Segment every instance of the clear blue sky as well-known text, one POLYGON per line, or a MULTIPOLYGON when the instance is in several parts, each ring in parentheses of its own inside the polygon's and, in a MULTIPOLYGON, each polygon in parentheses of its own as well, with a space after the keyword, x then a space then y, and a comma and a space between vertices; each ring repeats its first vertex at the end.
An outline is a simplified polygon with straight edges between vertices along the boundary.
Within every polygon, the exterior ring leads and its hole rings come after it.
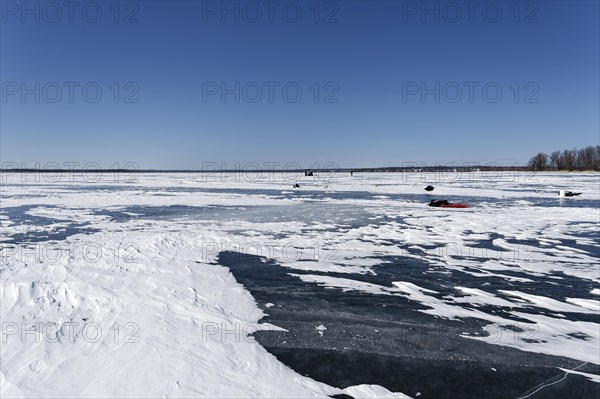
POLYGON ((1 0, 0 68, 2 85, 1 120, 1 162, 36 163, 95 162, 106 168, 115 163, 136 162, 141 168, 200 169, 203 162, 225 162, 228 167, 249 162, 296 162, 302 166, 333 161, 340 166, 363 167, 419 162, 430 164, 437 162, 524 163, 536 152, 599 144, 599 47, 599 1, 553 1, 521 2, 510 1, 462 3, 428 2, 426 11, 421 2, 365 1, 317 2, 319 13, 315 14, 314 1, 275 2, 147 1, 121 2, 117 12, 113 1, 81 2, 71 10, 60 1, 48 7, 45 2, 17 2, 1 0), (234 92, 221 97, 221 85, 233 92, 239 82, 239 103, 234 92), (103 97, 92 103, 99 87, 103 97), (298 86, 303 95, 293 103, 298 86), (498 87, 503 95, 494 102, 498 87))

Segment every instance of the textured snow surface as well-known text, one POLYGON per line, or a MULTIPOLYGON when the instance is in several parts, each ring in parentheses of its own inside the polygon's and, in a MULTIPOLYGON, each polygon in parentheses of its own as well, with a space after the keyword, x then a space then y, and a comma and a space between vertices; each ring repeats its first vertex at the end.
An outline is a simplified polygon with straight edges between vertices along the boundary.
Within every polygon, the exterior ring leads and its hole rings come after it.
MULTIPOLYGON (((9 176, 2 185, 0 281, 2 335, 0 377, 1 397, 321 397, 344 393, 357 397, 408 397, 379 386, 361 385, 341 390, 300 375, 280 362, 249 336, 254 330, 279 328, 259 321, 263 315, 252 297, 216 259, 220 251, 233 250, 269 257, 306 282, 334 288, 405 297, 426 306, 421 312, 446 319, 477 318, 501 329, 516 323, 505 314, 524 320, 536 329, 523 332, 533 339, 514 339, 514 334, 504 334, 488 343, 600 364, 599 277, 600 180, 596 173, 478 176, 460 179, 448 176, 440 181, 416 172, 409 174, 363 174, 300 178, 301 189, 292 189, 293 182, 262 177, 238 179, 235 175, 163 174, 137 174, 133 182, 114 181, 112 174, 101 181, 35 181, 35 176, 9 176), (478 284, 446 284, 452 293, 441 297, 435 288, 408 281, 396 281, 389 287, 357 280, 353 276, 374 274, 373 266, 399 256, 426 263, 437 273, 460 274, 476 280, 478 284), (432 197, 472 203, 469 209, 432 209, 426 205, 432 197), (584 192, 580 198, 559 199, 557 190, 565 188, 584 192), (488 281, 499 277, 510 284, 512 289, 495 289, 488 281), (542 283, 557 289, 553 293, 534 288, 542 283), (431 195, 422 190, 428 183, 437 187, 431 195), (506 314, 491 312, 489 306, 503 309, 506 314), (293 270, 312 271, 316 274, 295 274, 293 270)), ((314 324, 319 334, 327 334, 325 326, 314 324)), ((598 376, 580 373, 597 382, 598 376)), ((465 339, 486 339, 466 334, 465 339)))

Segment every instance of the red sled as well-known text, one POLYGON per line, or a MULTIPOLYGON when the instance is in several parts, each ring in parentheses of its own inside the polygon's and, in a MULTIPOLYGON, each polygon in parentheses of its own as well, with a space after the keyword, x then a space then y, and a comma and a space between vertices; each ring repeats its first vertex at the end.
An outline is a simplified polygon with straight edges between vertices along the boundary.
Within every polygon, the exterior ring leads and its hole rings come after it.
POLYGON ((440 205, 437 207, 446 208, 468 208, 471 206, 467 204, 462 204, 458 203, 456 204, 440 205))
POLYGON ((431 200, 430 204, 428 205, 432 207, 451 208, 468 208, 471 206, 467 204, 457 203, 451 203, 446 200, 447 199, 443 199, 441 200, 431 200))

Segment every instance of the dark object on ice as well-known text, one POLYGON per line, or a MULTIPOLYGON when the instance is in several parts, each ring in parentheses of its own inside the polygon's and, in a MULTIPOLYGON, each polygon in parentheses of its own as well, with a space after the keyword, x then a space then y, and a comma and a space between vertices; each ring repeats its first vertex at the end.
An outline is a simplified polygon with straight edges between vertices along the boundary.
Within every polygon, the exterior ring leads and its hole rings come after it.
POLYGON ((451 204, 445 199, 441 199, 443 200, 431 200, 431 203, 430 201, 429 206, 436 207, 438 207, 443 205, 447 205, 451 204))
POLYGON ((313 176, 313 171, 311 170, 305 170, 305 176, 313 176))
POLYGON ((293 186, 293 188, 298 188, 301 186, 297 183, 296 182, 293 186))
POLYGON ((441 200, 432 200, 429 204, 429 206, 433 207, 454 208, 467 208, 471 207, 467 204, 457 203, 450 203, 445 199, 441 200))
POLYGON ((565 197, 569 197, 578 196, 582 194, 581 192, 577 193, 569 191, 566 191, 565 193, 565 197))
POLYGON ((426 188, 425 186, 425 191, 428 191, 429 192, 434 190, 434 187, 430 185, 429 184, 426 188))
POLYGON ((350 171, 350 175, 353 176, 353 171, 350 171))

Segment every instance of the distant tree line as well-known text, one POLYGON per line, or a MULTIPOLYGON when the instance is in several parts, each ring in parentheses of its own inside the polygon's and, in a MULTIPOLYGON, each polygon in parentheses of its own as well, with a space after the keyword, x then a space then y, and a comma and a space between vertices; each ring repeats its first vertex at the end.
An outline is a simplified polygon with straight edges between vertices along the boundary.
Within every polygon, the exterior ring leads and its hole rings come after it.
POLYGON ((532 170, 539 171, 566 170, 570 171, 579 170, 600 170, 600 145, 596 146, 590 146, 580 149, 576 149, 560 151, 554 151, 549 155, 545 153, 539 153, 531 158, 528 164, 528 168, 532 170))

